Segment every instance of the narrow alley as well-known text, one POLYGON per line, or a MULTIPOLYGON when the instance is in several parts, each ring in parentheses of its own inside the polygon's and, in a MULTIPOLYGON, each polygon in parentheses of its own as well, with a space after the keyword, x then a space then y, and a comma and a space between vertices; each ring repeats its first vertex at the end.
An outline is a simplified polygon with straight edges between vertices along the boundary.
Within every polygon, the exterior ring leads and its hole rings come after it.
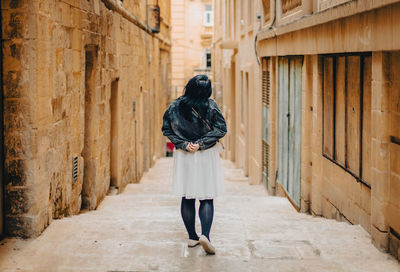
MULTIPOLYGON (((227 194, 216 201, 216 213, 211 235, 217 250, 217 255, 207 256, 200 246, 190 249, 186 245, 186 233, 179 212, 179 199, 169 194, 173 162, 171 158, 162 158, 144 175, 139 184, 128 184, 123 193, 116 195, 108 195, 95 211, 87 212, 54 221, 38 238, 25 240, 17 238, 6 238, 0 242, 0 271, 386 271, 400 271, 398 263, 391 255, 380 252, 372 245, 370 235, 360 226, 300 213, 295 210, 286 198, 268 196, 265 189, 262 185, 249 186, 241 171, 235 168, 231 162, 224 161, 224 169, 227 194)), ((200 230, 199 223, 196 230, 200 230)))

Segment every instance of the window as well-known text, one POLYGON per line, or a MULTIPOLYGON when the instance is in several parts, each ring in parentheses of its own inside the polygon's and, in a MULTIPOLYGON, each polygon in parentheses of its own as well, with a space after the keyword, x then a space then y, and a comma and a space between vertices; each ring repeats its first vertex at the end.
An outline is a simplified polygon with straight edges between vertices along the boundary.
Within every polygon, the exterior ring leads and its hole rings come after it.
POLYGON ((363 55, 340 55, 326 56, 322 57, 323 67, 323 155, 337 164, 349 172, 360 181, 369 186, 371 162, 371 54, 363 55))
POLYGON ((206 68, 211 69, 211 52, 206 52, 206 68))
POLYGON ((211 5, 207 5, 205 6, 204 19, 204 26, 213 26, 213 14, 212 7, 211 5))
POLYGON ((265 180, 268 187, 269 169, 269 164, 270 142, 270 126, 268 118, 270 109, 270 95, 271 90, 270 79, 270 67, 269 58, 262 58, 262 75, 261 79, 262 93, 262 166, 263 180, 265 180))

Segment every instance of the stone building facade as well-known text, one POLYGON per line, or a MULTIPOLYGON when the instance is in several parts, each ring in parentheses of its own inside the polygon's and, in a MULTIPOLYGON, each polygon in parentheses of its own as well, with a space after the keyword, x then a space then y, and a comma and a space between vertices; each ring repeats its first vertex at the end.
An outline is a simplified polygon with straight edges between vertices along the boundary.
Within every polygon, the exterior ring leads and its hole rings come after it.
POLYGON ((174 0, 171 4, 171 14, 173 14, 171 21, 172 30, 171 33, 171 38, 172 47, 171 51, 172 63, 172 79, 171 100, 181 95, 182 91, 188 80, 197 74, 206 74, 212 79, 211 66, 211 48, 213 24, 213 11, 212 0, 174 0))
POLYGON ((261 142, 253 139, 261 139, 260 117, 261 113, 260 68, 257 62, 255 47, 255 38, 260 24, 257 18, 257 11, 261 9, 261 2, 249 0, 238 1, 234 0, 220 1, 214 0, 215 12, 215 22, 213 46, 213 70, 215 89, 222 93, 222 98, 218 101, 221 105, 228 127, 228 132, 223 140, 226 150, 223 155, 225 159, 230 159, 239 167, 243 169, 245 175, 249 176, 249 184, 258 184, 261 179, 261 142))
POLYGON ((76 214, 83 210, 91 210, 97 207, 112 185, 121 192, 127 183, 136 182, 163 152, 164 140, 159 130, 170 84, 170 1, 162 1, 76 0, 51 0, 41 1, 19 0, 3 0, 1 4, 2 26, 2 62, 4 129, 4 172, 2 201, 2 234, 30 237, 39 235, 53 219, 76 214), (160 24, 157 24, 157 4, 159 4, 160 24))
MULTIPOLYGON (((253 82, 255 97, 247 99, 255 111, 252 126, 259 127, 263 131, 250 139, 256 139, 258 152, 253 156, 261 162, 260 172, 255 174, 255 183, 264 182, 271 194, 285 195, 299 211, 359 224, 370 233, 376 246, 400 258, 400 129, 400 88, 398 75, 400 59, 400 2, 388 0, 367 1, 357 0, 273 0, 257 1, 256 13, 259 21, 254 37, 259 65, 259 71, 253 82)), ((235 47, 247 36, 240 34, 233 39, 220 34, 220 47, 215 48, 215 63, 220 63, 223 68, 215 72, 215 80, 224 80, 224 106, 233 122, 240 114, 240 107, 232 107, 238 97, 236 88, 230 88, 232 60, 230 55, 235 54, 235 60, 248 53, 235 47)), ((240 28, 242 23, 235 14, 247 0, 232 1, 226 0, 220 12, 224 18, 217 26, 223 31, 240 28)), ((228 154, 238 147, 236 134, 228 148, 228 154)), ((247 154, 244 159, 251 163, 247 154)))

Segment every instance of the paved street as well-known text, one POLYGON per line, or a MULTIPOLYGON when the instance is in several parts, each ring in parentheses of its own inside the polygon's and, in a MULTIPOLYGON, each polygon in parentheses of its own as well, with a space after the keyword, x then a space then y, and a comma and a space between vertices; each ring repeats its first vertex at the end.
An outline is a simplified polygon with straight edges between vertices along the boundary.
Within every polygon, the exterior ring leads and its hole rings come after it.
MULTIPOLYGON (((5 239, 0 242, 0 271, 386 271, 400 271, 400 264, 389 255, 378 251, 371 243, 369 234, 360 227, 322 218, 315 218, 309 215, 297 213, 286 199, 277 197, 268 197, 263 186, 249 186, 240 171, 234 168, 230 162, 224 162, 227 190, 227 194, 215 202, 215 216, 211 236, 217 251, 216 256, 206 255, 200 246, 189 250, 186 245, 186 233, 180 217, 179 199, 169 194, 171 180, 172 160, 164 157, 144 176, 140 184, 129 184, 122 194, 107 196, 97 210, 54 221, 39 238, 27 240, 15 239, 5 239)), ((200 225, 198 220, 197 229, 200 233, 200 225)))

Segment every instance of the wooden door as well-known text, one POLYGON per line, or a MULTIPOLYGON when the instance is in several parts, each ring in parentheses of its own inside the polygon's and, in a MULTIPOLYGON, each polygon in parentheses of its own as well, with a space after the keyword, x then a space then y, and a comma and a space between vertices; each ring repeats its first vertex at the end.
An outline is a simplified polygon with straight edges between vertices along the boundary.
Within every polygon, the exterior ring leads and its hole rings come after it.
POLYGON ((300 207, 301 177, 300 178, 301 160, 301 88, 302 66, 302 57, 280 57, 278 67, 278 129, 278 182, 285 191, 289 198, 295 206, 300 207))

